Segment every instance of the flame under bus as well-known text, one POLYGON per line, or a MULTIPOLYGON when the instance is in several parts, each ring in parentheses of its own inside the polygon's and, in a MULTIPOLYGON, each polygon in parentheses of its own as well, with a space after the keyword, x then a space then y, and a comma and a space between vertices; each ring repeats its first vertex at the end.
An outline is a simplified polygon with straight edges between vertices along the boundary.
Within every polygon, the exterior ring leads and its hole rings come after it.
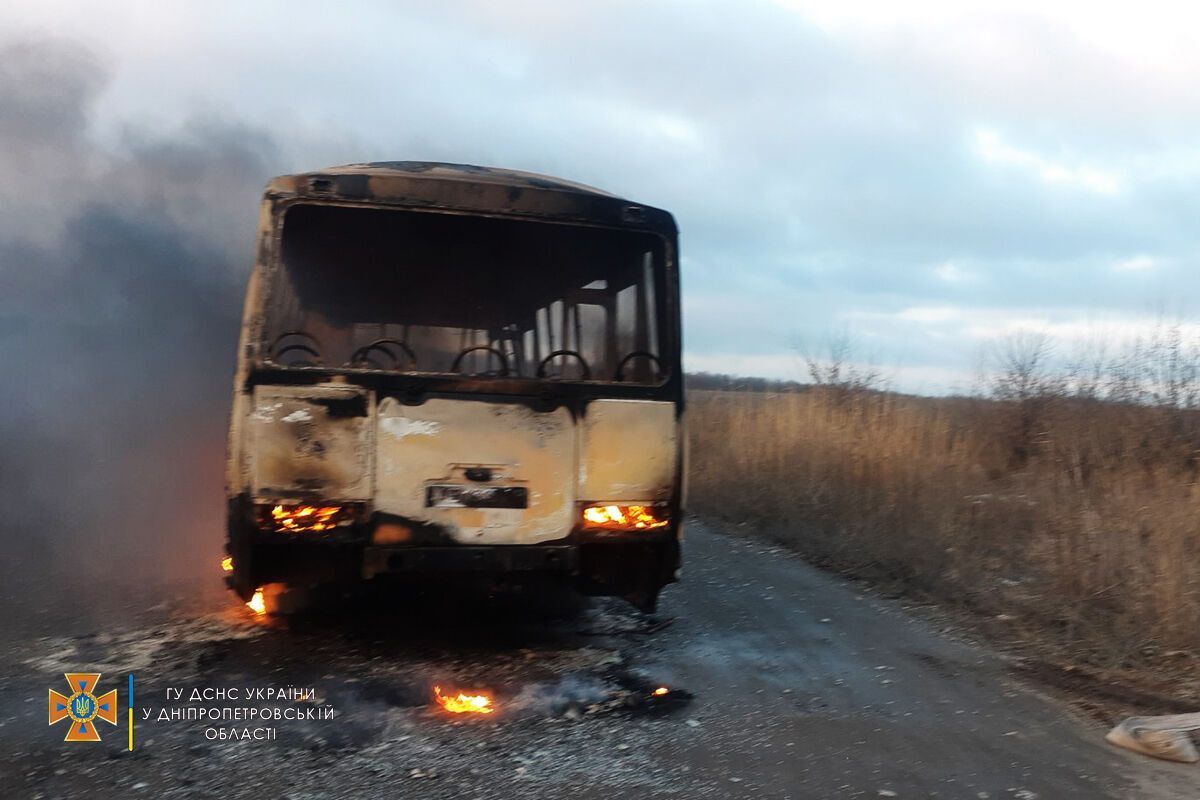
POLYGON ((268 185, 260 214, 258 256, 248 288, 233 400, 228 463, 230 584, 246 599, 265 583, 308 586, 394 576, 445 579, 461 576, 563 580, 588 593, 620 595, 647 609, 677 570, 682 491, 682 402, 676 230, 670 214, 555 178, 460 165, 387 162, 277 178, 268 185))

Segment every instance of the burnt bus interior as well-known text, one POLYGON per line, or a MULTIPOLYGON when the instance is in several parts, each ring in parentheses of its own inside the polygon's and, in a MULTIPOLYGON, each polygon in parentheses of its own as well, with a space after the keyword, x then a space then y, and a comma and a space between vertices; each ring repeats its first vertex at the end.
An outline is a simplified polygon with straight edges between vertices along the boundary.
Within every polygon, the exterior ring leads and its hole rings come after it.
POLYGON ((303 203, 291 206, 283 216, 280 263, 268 285, 264 340, 269 363, 286 368, 360 369, 415 374, 451 374, 516 379, 661 385, 676 366, 667 359, 665 301, 665 242, 660 236, 646 232, 471 215, 303 203))

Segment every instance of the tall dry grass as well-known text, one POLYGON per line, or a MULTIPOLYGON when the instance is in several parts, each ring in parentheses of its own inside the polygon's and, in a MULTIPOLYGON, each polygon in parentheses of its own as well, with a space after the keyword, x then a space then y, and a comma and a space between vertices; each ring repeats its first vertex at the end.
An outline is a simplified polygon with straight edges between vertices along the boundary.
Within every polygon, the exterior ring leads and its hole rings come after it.
POLYGON ((842 571, 969 606, 1036 636, 1073 660, 1107 668, 1135 666, 1173 651, 1200 652, 1200 489, 1197 485, 1200 415, 1172 403, 1115 402, 1042 382, 1016 386, 1009 372, 1006 393, 1000 386, 991 398, 921 399, 832 384, 790 393, 694 392, 690 395, 691 505, 694 510, 786 543, 817 562, 842 571))

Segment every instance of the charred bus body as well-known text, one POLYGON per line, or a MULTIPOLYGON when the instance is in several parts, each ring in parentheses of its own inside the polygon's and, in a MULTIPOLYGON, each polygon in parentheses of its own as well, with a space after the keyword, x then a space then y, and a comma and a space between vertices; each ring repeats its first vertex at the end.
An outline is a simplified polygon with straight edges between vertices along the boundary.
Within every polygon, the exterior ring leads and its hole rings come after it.
POLYGON ((671 214, 559 179, 499 169, 415 162, 383 162, 275 178, 267 187, 260 215, 256 263, 249 283, 233 398, 227 471, 229 584, 246 600, 261 586, 343 585, 384 576, 447 581, 465 577, 512 582, 555 580, 589 594, 622 596, 642 609, 653 609, 661 587, 675 579, 684 489, 677 230, 671 214))

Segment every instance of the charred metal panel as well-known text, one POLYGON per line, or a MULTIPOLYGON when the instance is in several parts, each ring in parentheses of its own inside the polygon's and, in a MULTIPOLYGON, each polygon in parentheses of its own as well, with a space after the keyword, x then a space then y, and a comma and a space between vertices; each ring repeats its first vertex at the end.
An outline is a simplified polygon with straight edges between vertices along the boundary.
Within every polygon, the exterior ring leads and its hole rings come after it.
POLYGON ((252 494, 258 497, 317 497, 329 500, 369 500, 372 493, 372 471, 373 433, 370 396, 364 388, 348 385, 323 384, 312 386, 255 386, 248 423, 248 468, 252 494))
POLYGON ((227 441, 225 482, 227 499, 231 500, 249 489, 246 467, 247 459, 244 440, 248 413, 253 398, 245 391, 245 384, 251 365, 258 360, 258 348, 263 320, 262 308, 264 272, 272 259, 273 247, 274 205, 271 200, 265 199, 260 205, 257 233, 258 250, 255 264, 248 281, 244 304, 236 367, 233 383, 233 404, 227 441))
POLYGON ((462 544, 532 544, 564 538, 569 534, 574 520, 575 427, 567 408, 542 413, 522 404, 434 398, 418 406, 403 405, 394 398, 386 398, 379 403, 376 434, 377 448, 375 510, 419 523, 440 526, 452 540, 462 544), (473 507, 469 504, 428 504, 430 486, 438 497, 447 494, 447 486, 463 486, 464 497, 485 486, 525 488, 527 507, 473 507), (478 479, 486 474, 486 484, 478 479))
POLYGON ((634 203, 591 187, 549 176, 510 170, 459 164, 424 162, 374 162, 333 167, 315 172, 277 177, 268 184, 267 195, 278 200, 301 197, 328 200, 388 204, 585 221, 591 223, 662 231, 674 235, 676 228, 673 218, 666 211, 634 203))
POLYGON ((590 403, 583 421, 578 495, 582 501, 666 502, 671 499, 676 478, 679 453, 678 428, 675 403, 641 400, 598 399, 590 403))

